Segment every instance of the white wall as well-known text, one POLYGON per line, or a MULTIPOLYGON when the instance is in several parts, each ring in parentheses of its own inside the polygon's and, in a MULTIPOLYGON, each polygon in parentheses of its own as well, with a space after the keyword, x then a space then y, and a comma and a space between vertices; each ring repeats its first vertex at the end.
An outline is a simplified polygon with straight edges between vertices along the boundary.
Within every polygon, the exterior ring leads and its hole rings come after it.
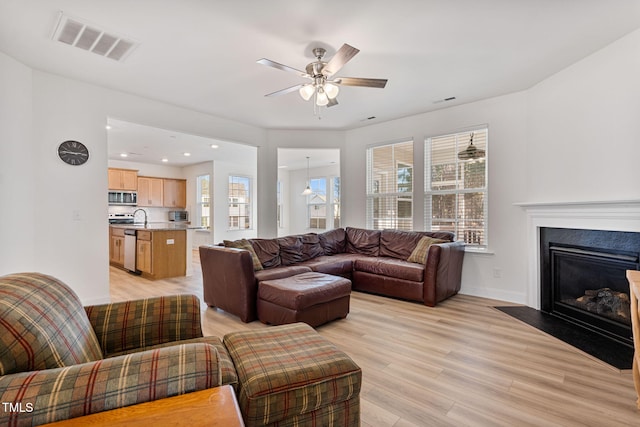
MULTIPOLYGON (((4 212, 1 273, 33 268, 62 278, 76 290, 84 301, 108 299, 108 254, 105 192, 107 167, 105 122, 107 117, 258 146, 258 229, 251 232, 265 238, 277 236, 276 215, 277 148, 340 148, 343 226, 365 226, 365 154, 367 145, 406 138, 414 139, 415 188, 423 188, 423 138, 482 124, 489 124, 489 245, 493 255, 466 254, 461 292, 518 302, 526 302, 526 278, 525 217, 521 209, 513 206, 514 202, 637 198, 640 173, 635 166, 640 153, 638 113, 640 109, 640 29, 526 91, 348 131, 306 131, 266 130, 31 70, 0 54, 1 124, 0 135, 5 137, 0 158, 0 191, 24 202, 24 213, 4 212), (82 167, 69 167, 58 160, 54 150, 60 141, 75 138, 88 144, 92 159, 82 167), (19 224, 34 223, 31 230, 9 228, 8 218, 19 224), (34 158, 23 165, 16 165, 13 154, 34 158), (26 145, 6 147, 6 142, 16 140, 26 145), (5 181, 11 172, 10 185, 5 181)), ((414 218, 416 229, 422 228, 423 196, 419 190, 415 193, 414 218)), ((214 239, 237 238, 226 233, 214 239)), ((215 170, 216 177, 231 171, 215 170)))
POLYGON ((489 169, 489 254, 466 253, 464 262, 462 293, 520 302, 525 301, 526 289, 526 257, 519 255, 524 253, 524 228, 526 219, 523 212, 512 204, 521 200, 525 191, 526 176, 524 171, 526 139, 525 93, 517 93, 365 127, 347 132, 346 149, 347 167, 342 169, 344 224, 365 228, 366 212, 366 146, 389 141, 414 140, 414 230, 424 230, 424 153, 424 144, 426 137, 455 132, 486 123, 489 127, 488 165, 489 169))
POLYGON ((35 248, 36 242, 36 210, 43 208, 35 196, 37 181, 37 164, 34 160, 35 152, 32 142, 32 70, 0 52, 0 209, 3 217, 0 225, 0 275, 11 273, 36 270, 35 248))
POLYGON ((528 202, 577 201, 628 199, 637 199, 640 192, 640 170, 638 164, 640 150, 640 30, 636 31, 542 82, 528 91, 528 133, 527 178, 528 202))
MULTIPOLYGON (((32 160, 18 166, 12 156, 0 156, 0 172, 11 171, 11 186, 6 188, 9 194, 24 195, 24 213, 7 216, 18 231, 9 230, 2 238, 2 250, 20 255, 9 255, 10 262, 2 261, 2 274, 30 269, 53 275, 68 283, 78 294, 85 304, 109 300, 107 200, 104 196, 107 186, 107 136, 105 128, 107 117, 214 138, 260 146, 266 136, 264 130, 232 121, 187 110, 177 107, 29 69, 1 54, 2 73, 0 82, 3 92, 0 103, 4 117, 12 121, 7 127, 2 127, 3 136, 19 139, 24 146, 12 149, 32 160), (68 139, 76 139, 86 143, 92 156, 84 166, 75 167, 66 165, 59 160, 56 153, 57 144, 68 139), (16 111, 5 116, 5 111, 16 111)), ((1 184, 4 195, 5 185, 4 180, 1 184)))

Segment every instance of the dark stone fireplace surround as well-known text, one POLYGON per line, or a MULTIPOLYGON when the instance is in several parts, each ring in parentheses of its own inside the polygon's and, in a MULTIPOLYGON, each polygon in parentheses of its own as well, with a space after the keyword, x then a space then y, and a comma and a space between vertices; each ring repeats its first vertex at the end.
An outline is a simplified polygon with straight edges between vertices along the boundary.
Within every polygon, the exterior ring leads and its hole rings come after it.
POLYGON ((540 307, 542 311, 556 316, 630 346, 633 344, 629 312, 629 286, 625 276, 626 270, 638 270, 640 255, 640 233, 615 231, 545 227, 541 227, 539 231, 540 251, 540 307))
MULTIPOLYGON (((541 268, 544 258, 541 248, 541 230, 549 228, 583 230, 614 231, 640 235, 640 198, 620 200, 572 201, 564 202, 523 202, 513 204, 525 210, 526 216, 527 249, 528 267, 527 291, 525 297, 526 305, 534 309, 541 310, 544 303, 541 288, 544 275, 541 268)), ((588 241, 577 243, 578 251, 586 250, 588 257, 593 248, 599 248, 599 242, 588 241)), ((638 250, 633 248, 629 251, 622 249, 623 262, 629 261, 627 252, 631 252, 630 257, 637 256, 638 250)), ((617 255, 617 249, 612 250, 606 243, 603 250, 608 256, 610 251, 617 255)), ((587 258, 576 263, 591 264, 591 259, 587 258)), ((625 279, 625 283, 620 285, 628 293, 628 284, 625 279)), ((566 255, 561 252, 557 256, 561 259, 566 255)), ((619 345, 623 340, 614 340, 619 345)), ((624 349, 629 348, 625 342, 624 349)))

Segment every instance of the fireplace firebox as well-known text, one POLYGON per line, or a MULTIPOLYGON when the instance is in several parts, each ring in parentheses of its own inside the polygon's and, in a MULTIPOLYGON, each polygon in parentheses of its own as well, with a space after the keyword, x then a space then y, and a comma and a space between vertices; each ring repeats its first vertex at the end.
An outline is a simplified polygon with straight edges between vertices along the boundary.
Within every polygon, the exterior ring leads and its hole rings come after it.
POLYGON ((626 270, 640 270, 640 233, 594 230, 555 228, 540 228, 540 244, 541 310, 606 336, 629 346, 633 346, 630 316, 629 286, 626 277, 626 270))

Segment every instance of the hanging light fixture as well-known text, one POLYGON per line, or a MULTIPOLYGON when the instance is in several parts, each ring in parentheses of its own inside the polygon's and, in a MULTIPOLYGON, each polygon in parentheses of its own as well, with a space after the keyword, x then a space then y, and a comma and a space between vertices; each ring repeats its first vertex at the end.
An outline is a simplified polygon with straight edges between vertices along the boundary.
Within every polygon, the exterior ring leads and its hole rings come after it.
POLYGON ((316 78, 316 82, 307 84, 303 86, 298 90, 300 95, 306 102, 316 95, 314 101, 317 106, 327 106, 331 100, 335 100, 339 92, 339 87, 336 85, 326 81, 326 78, 316 78))
POLYGON ((479 149, 473 145, 473 141, 474 133, 471 133, 470 138, 470 142, 467 148, 463 150, 458 153, 458 159, 463 160, 468 160, 484 158, 485 156, 485 150, 479 149))
POLYGON ((307 161, 307 185, 303 192, 301 194, 302 196, 306 196, 312 194, 312 191, 310 187, 309 168, 309 156, 306 157, 307 161))

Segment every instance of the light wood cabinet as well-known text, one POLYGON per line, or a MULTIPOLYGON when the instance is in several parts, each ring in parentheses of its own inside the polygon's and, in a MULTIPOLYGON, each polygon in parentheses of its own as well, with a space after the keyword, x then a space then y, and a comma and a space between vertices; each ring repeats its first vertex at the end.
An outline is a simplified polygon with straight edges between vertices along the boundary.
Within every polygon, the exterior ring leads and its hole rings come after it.
POLYGON ((138 195, 138 201, 137 205, 141 207, 163 207, 163 178, 137 177, 138 195))
POLYGON ((178 179, 163 179, 163 190, 164 206, 167 207, 186 208, 186 180, 178 179))
POLYGON ((152 247, 151 232, 146 232, 138 231, 137 241, 136 256, 136 269, 142 272, 145 273, 153 274, 152 251, 152 247))
POLYGON ((120 266, 124 265, 124 229, 118 229, 110 228, 110 252, 109 250, 110 258, 110 263, 120 266))
POLYGON ((182 230, 160 230, 156 231, 146 230, 138 230, 137 234, 136 263, 137 270, 141 271, 143 276, 152 279, 158 279, 170 277, 183 276, 186 274, 186 231, 182 230))
POLYGON ((138 185, 137 174, 137 170, 122 169, 114 168, 108 168, 108 186, 109 190, 121 190, 136 191, 138 185))

